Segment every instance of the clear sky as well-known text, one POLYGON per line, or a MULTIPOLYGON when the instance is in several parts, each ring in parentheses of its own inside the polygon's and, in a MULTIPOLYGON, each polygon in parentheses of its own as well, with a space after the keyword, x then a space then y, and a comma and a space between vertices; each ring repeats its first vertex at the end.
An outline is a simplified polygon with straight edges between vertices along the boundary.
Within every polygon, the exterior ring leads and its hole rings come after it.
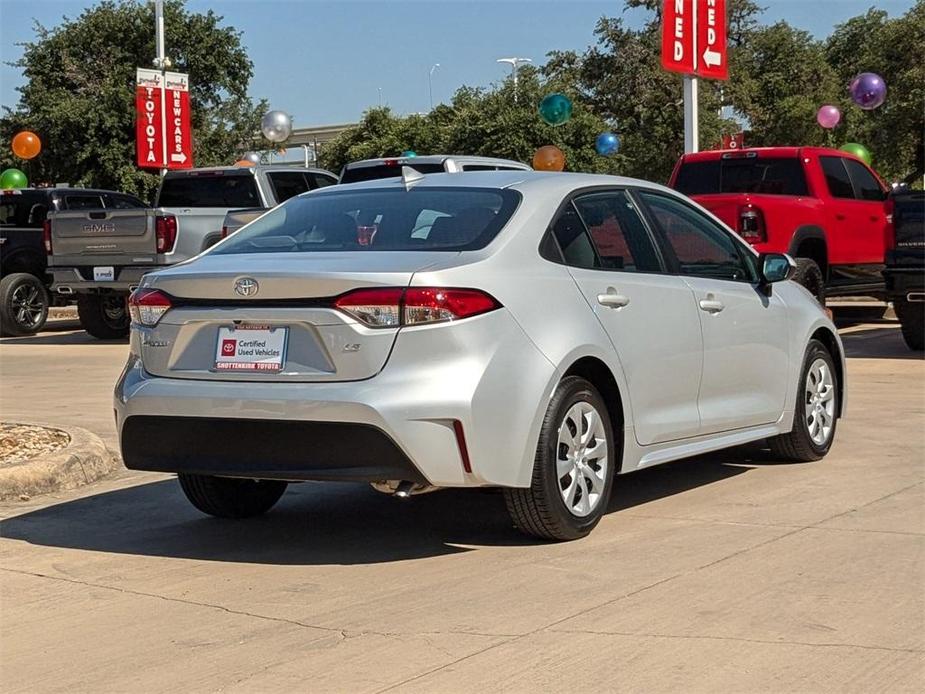
MULTIPOLYGON (((525 56, 542 63, 547 52, 556 49, 583 49, 593 41, 593 26, 601 15, 619 16, 623 8, 623 0, 496 0, 492 2, 458 0, 188 0, 188 8, 194 12, 212 8, 225 17, 225 22, 243 31, 243 41, 255 65, 250 90, 252 97, 269 99, 271 107, 291 112, 297 127, 356 121, 365 109, 378 103, 381 86, 383 103, 402 113, 426 111, 429 106, 428 74, 433 64, 441 64, 433 73, 434 103, 448 99, 459 85, 487 85, 504 77, 509 68, 494 62, 501 56, 525 56)), ((829 34, 833 26, 876 5, 897 16, 911 7, 913 0, 758 0, 766 9, 763 22, 787 21, 821 38, 829 34)), ((86 7, 97 3, 86 0, 0 0, 0 58, 5 63, 19 58, 22 49, 14 44, 34 38, 32 19, 53 27, 65 15, 75 18, 86 7)), ((0 69, 0 104, 12 107, 19 98, 15 88, 23 83, 19 71, 4 64, 0 69)), ((643 15, 627 12, 626 19, 632 25, 639 24, 643 15)))

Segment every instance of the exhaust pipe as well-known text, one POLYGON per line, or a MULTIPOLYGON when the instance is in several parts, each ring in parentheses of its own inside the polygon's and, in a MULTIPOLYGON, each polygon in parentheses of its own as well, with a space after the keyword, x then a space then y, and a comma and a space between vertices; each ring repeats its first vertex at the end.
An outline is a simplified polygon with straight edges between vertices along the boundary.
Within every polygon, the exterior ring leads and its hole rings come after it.
POLYGON ((919 292, 908 292, 905 299, 911 303, 914 302, 925 302, 925 292, 917 291, 919 292))
POLYGON ((415 495, 437 491, 441 488, 431 485, 399 480, 384 480, 382 481, 375 481, 370 483, 375 490, 402 500, 406 500, 415 495))
POLYGON ((402 500, 406 500, 410 498, 414 490, 415 484, 409 481, 403 481, 397 487, 393 495, 397 498, 402 500))
POLYGON ((66 286, 60 286, 56 288, 58 293, 64 295, 71 295, 76 294, 72 287, 66 286))

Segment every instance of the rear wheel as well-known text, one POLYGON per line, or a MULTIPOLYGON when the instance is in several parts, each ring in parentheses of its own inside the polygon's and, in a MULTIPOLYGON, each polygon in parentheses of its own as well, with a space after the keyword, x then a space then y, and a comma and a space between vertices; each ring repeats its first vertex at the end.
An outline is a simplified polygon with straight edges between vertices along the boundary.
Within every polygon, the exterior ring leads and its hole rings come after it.
POLYGON ((129 333, 130 319, 127 308, 125 295, 114 294, 82 294, 78 296, 78 314, 81 325, 88 334, 99 339, 117 339, 126 337, 129 333))
POLYGON ((900 322, 903 336, 908 348, 915 351, 922 351, 925 347, 925 303, 917 302, 910 302, 904 298, 893 303, 896 315, 900 322))
POLYGON ((11 337, 30 335, 40 331, 47 320, 49 301, 47 290, 39 278, 29 273, 13 273, 0 279, 0 334, 11 337))
POLYGON ((605 512, 609 499, 620 447, 616 445, 606 405, 598 392, 591 383, 581 377, 571 376, 562 380, 551 400, 543 423, 537 448, 531 485, 528 489, 505 488, 504 495, 508 510, 516 526, 524 533, 549 540, 571 540, 585 536, 595 527, 605 512))
POLYGON ((823 274, 818 264, 813 260, 809 258, 795 258, 796 268, 791 279, 805 287, 814 296, 821 305, 825 306, 825 282, 823 274))
POLYGON ((807 349, 798 386, 792 428, 789 433, 776 436, 768 441, 773 454, 784 459, 802 462, 819 460, 827 454, 834 439, 838 409, 838 390, 837 375, 833 359, 824 345, 816 340, 811 340, 807 349))
POLYGON ((222 518, 240 519, 261 515, 274 506, 286 489, 287 483, 282 481, 227 478, 202 475, 179 473, 178 478, 182 489, 189 501, 199 510, 206 514, 222 518))

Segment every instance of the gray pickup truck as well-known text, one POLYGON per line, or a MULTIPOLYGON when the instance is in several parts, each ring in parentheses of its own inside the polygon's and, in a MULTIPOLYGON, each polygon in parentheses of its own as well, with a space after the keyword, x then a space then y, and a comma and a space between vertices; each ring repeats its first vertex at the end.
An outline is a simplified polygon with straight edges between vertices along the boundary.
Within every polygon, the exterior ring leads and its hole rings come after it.
POLYGON ((168 172, 162 181, 153 208, 129 210, 97 209, 49 213, 51 251, 48 257, 48 270, 53 276, 52 291, 69 296, 76 295, 81 324, 88 333, 102 340, 127 336, 129 327, 126 299, 145 273, 194 257, 221 239, 224 217, 230 209, 272 207, 297 194, 337 182, 336 176, 328 171, 281 166, 206 168, 168 172))

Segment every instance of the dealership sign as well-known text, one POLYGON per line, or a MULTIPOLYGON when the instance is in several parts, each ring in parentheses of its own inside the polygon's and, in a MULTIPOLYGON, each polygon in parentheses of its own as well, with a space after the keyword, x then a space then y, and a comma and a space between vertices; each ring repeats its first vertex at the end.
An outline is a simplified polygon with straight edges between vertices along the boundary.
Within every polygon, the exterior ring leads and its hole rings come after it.
POLYGON ((136 74, 136 145, 138 166, 143 168, 170 169, 193 168, 193 163, 188 74, 169 72, 138 68, 136 74))
POLYGON ((726 36, 726 0, 665 0, 663 12, 662 46, 661 59, 662 65, 666 70, 708 78, 726 80, 728 75, 726 36))

